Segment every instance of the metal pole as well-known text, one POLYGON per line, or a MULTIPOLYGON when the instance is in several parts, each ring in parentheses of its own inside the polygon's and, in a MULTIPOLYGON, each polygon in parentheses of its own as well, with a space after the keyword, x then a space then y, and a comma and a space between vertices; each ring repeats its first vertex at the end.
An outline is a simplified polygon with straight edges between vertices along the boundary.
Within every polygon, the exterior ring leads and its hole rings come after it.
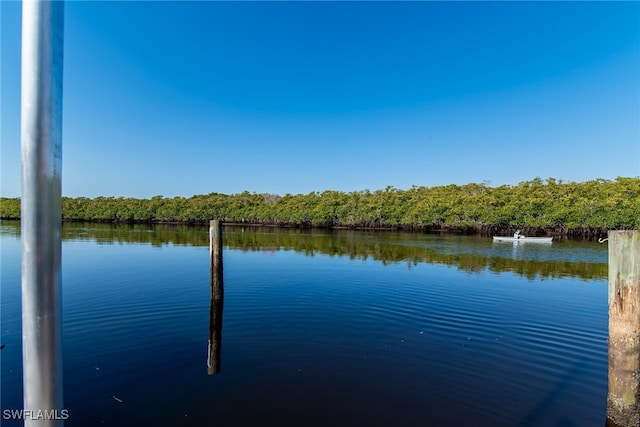
POLYGON ((25 426, 61 426, 66 413, 63 409, 62 355, 61 342, 61 144, 64 5, 63 1, 22 0, 21 153, 22 159, 21 235, 22 239, 22 311, 23 333, 23 367, 25 426))

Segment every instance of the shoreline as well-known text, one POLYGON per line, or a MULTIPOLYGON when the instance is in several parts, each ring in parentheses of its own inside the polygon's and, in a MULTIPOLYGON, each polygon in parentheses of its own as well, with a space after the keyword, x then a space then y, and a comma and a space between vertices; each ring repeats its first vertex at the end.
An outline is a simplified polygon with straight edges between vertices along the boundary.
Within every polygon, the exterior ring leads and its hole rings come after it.
MULTIPOLYGON (((523 235, 534 237, 562 237, 586 239, 595 239, 606 237, 609 230, 613 230, 616 228, 596 227, 571 228, 565 227, 532 227, 508 225, 490 225, 460 226, 441 224, 434 224, 427 226, 422 226, 411 224, 357 224, 297 222, 245 221, 219 219, 224 226, 245 227, 260 227, 286 229, 314 230, 347 230, 370 231, 397 231, 419 233, 437 233, 488 236, 500 235, 505 236, 511 236, 519 228, 523 235)), ((161 220, 143 220, 73 219, 63 218, 62 223, 86 223, 124 225, 161 225, 184 226, 205 226, 209 225, 209 220, 165 221, 161 220)), ((1 221, 20 221, 20 218, 2 217, 1 221)))

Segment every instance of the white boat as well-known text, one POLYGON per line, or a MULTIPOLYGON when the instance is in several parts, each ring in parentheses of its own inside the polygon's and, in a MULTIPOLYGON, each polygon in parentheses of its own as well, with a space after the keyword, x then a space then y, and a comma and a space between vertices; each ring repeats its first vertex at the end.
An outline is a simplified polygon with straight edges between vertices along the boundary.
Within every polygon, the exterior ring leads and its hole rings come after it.
POLYGON ((519 242, 526 243, 524 242, 535 243, 552 243, 553 237, 528 237, 522 236, 518 238, 505 236, 493 236, 493 242, 519 242))

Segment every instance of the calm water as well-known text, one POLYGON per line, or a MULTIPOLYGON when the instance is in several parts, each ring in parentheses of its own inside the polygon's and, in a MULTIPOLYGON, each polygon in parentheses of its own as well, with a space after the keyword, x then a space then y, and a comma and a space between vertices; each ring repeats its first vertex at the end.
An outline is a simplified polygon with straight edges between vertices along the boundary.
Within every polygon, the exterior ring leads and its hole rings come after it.
MULTIPOLYGON (((62 249, 65 407, 69 412, 68 426, 180 426, 604 426, 606 416, 607 372, 607 246, 595 242, 561 241, 549 245, 493 243, 490 238, 386 232, 305 232, 290 230, 224 228, 224 300, 219 374, 206 374, 211 307, 208 232, 207 228, 66 224, 62 249)), ((1 410, 22 407, 19 224, 3 222, 1 231, 1 344, 1 410)), ((2 421, 4 426, 21 425, 18 421, 2 421)))

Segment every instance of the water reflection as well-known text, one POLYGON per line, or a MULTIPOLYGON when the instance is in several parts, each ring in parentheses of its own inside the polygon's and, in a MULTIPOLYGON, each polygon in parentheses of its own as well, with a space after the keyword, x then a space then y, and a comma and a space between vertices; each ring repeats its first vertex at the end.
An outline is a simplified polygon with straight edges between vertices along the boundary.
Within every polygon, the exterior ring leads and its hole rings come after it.
POLYGON ((211 288, 210 319, 209 332, 207 366, 207 373, 210 375, 220 372, 222 328, 223 302, 223 285, 222 278, 220 275, 220 280, 215 283, 212 279, 211 288))
MULTIPOLYGON (((596 425, 604 423, 606 388, 606 339, 603 283, 583 284, 576 280, 527 281, 508 273, 493 277, 490 272, 532 273, 553 271, 560 276, 597 274, 597 265, 606 263, 606 246, 568 241, 546 247, 493 245, 491 239, 468 236, 365 232, 328 232, 226 227, 225 232, 227 289, 223 289, 222 268, 210 270, 210 311, 206 312, 206 227, 118 226, 94 224, 65 224, 64 233, 67 252, 66 311, 70 400, 77 426, 100 424, 139 425, 150 424, 135 414, 154 418, 151 424, 184 424, 187 413, 190 425, 294 425, 322 414, 316 425, 344 424, 433 425, 461 425, 525 426, 596 425), (208 316, 207 374, 219 373, 224 290, 228 299, 225 309, 225 373, 211 378, 204 373, 204 328, 208 316), (196 251, 178 245, 200 246, 196 251), (350 401, 347 415, 342 401, 350 401)), ((19 306, 2 313, 19 317, 19 306)), ((19 262, 12 277, 19 278, 19 262)), ((6 231, 19 234, 18 226, 6 231)), ((11 285, 19 291, 19 279, 11 285)))
MULTIPOLYGON (((377 231, 353 231, 349 230, 317 231, 263 227, 225 227, 225 248, 246 251, 294 250, 309 256, 321 255, 344 256, 354 260, 372 259, 387 264, 406 263, 409 268, 420 263, 441 264, 452 266, 469 273, 488 271, 496 273, 509 272, 526 277, 531 280, 552 278, 573 277, 585 280, 604 280, 608 277, 606 248, 593 242, 565 240, 548 245, 494 245, 491 239, 485 237, 377 231)), ((65 223, 62 229, 63 240, 94 240, 100 244, 145 243, 156 246, 175 245, 208 246, 209 242, 206 228, 202 226, 168 225, 130 225, 65 223)), ((0 228, 2 233, 19 235, 19 222, 7 221, 0 228)))

